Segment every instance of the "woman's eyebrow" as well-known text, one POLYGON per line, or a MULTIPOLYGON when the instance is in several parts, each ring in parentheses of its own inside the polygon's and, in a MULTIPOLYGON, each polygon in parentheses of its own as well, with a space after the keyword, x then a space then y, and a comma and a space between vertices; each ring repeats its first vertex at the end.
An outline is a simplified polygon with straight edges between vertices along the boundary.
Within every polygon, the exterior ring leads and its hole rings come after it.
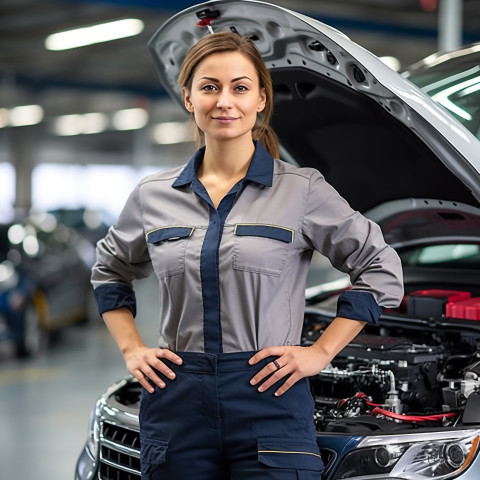
MULTIPOLYGON (((217 78, 204 76, 199 80, 207 80, 216 83, 220 83, 220 80, 218 79, 217 78)), ((241 76, 233 79, 232 78, 231 83, 234 83, 241 80, 246 79, 252 81, 249 77, 245 75, 246 76, 241 76)))
POLYGON ((231 83, 232 83, 236 82, 240 80, 247 79, 251 81, 253 81, 247 76, 246 75, 232 79, 231 83))
POLYGON ((200 80, 206 80, 211 81, 215 83, 219 83, 221 81, 217 79, 216 78, 204 76, 205 77, 201 77, 200 80))

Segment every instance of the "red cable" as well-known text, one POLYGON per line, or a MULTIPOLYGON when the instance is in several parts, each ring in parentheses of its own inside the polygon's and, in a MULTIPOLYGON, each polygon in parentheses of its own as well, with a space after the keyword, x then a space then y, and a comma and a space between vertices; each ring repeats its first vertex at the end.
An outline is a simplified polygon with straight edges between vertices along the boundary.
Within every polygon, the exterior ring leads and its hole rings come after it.
POLYGON ((419 416, 415 415, 405 415, 397 414, 381 408, 375 407, 371 412, 372 415, 379 414, 399 420, 409 422, 413 422, 436 421, 441 420, 445 418, 454 418, 459 414, 456 412, 451 412, 439 414, 419 416))
POLYGON ((355 395, 355 397, 361 398, 364 399, 367 404, 367 405, 376 407, 380 407, 381 404, 379 404, 373 403, 367 400, 367 397, 365 393, 361 392, 357 392, 355 395))

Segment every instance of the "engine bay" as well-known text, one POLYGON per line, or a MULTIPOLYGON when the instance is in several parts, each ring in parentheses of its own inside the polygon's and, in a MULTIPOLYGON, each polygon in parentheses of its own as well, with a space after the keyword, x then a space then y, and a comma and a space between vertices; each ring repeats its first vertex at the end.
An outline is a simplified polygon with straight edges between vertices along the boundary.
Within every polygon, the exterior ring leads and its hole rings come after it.
MULTIPOLYGON (((349 435, 361 435, 403 432, 422 429, 453 428, 480 424, 480 322, 448 317, 443 313, 438 313, 438 302, 428 300, 429 310, 423 315, 412 315, 404 304, 398 309, 384 312, 378 325, 367 324, 359 335, 342 350, 326 368, 310 379, 311 391, 315 401, 315 423, 318 432, 342 433, 349 435)), ((335 317, 336 295, 329 295, 314 304, 307 305, 302 336, 302 344, 308 346, 315 342, 335 317)), ((133 412, 138 411, 141 386, 133 379, 115 392, 115 402, 133 412)))
MULTIPOLYGON (((316 406, 315 420, 318 431, 363 434, 461 425, 480 422, 480 323, 441 317, 414 317, 399 311, 385 313, 379 325, 367 325, 355 339, 337 355, 329 366, 311 379, 311 386, 316 406)), ((306 313, 303 336, 304 345, 311 344, 320 336, 331 320, 325 309, 309 308, 306 313)))

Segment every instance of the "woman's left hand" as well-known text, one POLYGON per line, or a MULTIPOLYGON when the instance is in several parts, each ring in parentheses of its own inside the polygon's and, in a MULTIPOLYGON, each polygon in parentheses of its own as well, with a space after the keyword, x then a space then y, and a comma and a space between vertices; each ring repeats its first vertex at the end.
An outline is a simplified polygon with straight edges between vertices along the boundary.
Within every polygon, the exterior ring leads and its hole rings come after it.
POLYGON ((275 391, 275 395, 279 396, 286 392, 289 388, 302 378, 311 376, 317 374, 328 365, 329 361, 326 355, 313 346, 304 347, 298 346, 279 346, 277 347, 268 347, 261 350, 249 359, 249 364, 253 365, 266 358, 272 356, 278 357, 263 368, 249 381, 251 385, 261 384, 258 388, 258 392, 263 392, 280 380, 285 377, 285 382, 275 391))

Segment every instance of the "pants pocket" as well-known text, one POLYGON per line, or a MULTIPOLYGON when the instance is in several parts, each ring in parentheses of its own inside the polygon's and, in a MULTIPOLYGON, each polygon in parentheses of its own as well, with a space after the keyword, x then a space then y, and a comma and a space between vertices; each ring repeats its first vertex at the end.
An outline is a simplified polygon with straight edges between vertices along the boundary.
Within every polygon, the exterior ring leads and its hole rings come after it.
POLYGON ((141 435, 141 444, 140 455, 142 479, 150 479, 152 471, 157 467, 165 462, 167 458, 168 442, 159 439, 155 439, 141 435))
MULTIPOLYGON (((299 471, 311 471, 319 473, 323 470, 323 464, 317 444, 307 439, 288 439, 269 437, 259 437, 257 440, 258 458, 259 462, 266 466, 275 468, 286 469, 291 469, 299 471)), ((299 475, 299 478, 310 478, 303 476, 299 475)), ((316 474, 314 478, 319 478, 316 474)))

